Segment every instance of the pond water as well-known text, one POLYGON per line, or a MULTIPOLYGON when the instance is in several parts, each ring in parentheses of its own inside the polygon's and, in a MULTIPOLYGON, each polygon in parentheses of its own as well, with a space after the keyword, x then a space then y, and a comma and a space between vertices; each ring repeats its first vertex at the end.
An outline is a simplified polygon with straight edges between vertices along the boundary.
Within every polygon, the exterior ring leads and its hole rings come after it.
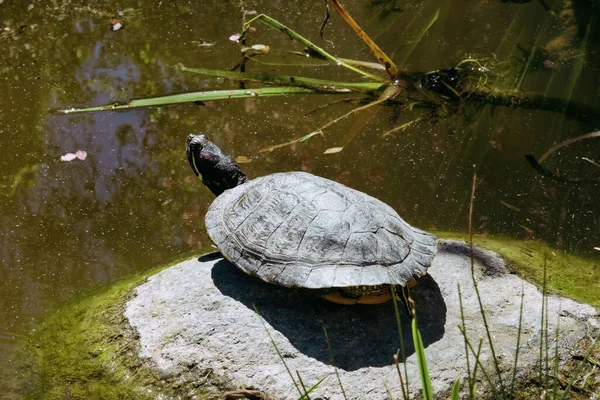
MULTIPOLYGON (((416 73, 454 66, 469 57, 513 67, 520 89, 588 106, 572 112, 491 106, 445 118, 428 118, 426 112, 382 105, 350 116, 305 142, 260 154, 259 149, 306 135, 358 106, 338 99, 359 99, 360 95, 307 95, 222 101, 127 111, 64 115, 50 111, 75 106, 88 106, 188 91, 239 88, 239 83, 179 71, 176 66, 230 69, 240 61, 240 46, 228 38, 242 29, 240 1, 94 2, 60 1, 20 2, 0 1, 0 150, 0 361, 15 345, 17 335, 31 328, 39 317, 53 312, 73 296, 83 294, 135 272, 212 249, 202 218, 214 197, 193 174, 184 155, 186 134, 202 131, 230 153, 252 159, 242 167, 251 178, 279 171, 303 170, 347 184, 389 203, 410 223, 427 230, 466 232, 474 164, 479 175, 474 215, 474 233, 543 240, 559 250, 598 258, 600 242, 600 184, 600 138, 580 140, 552 154, 543 166, 560 176, 593 181, 573 185, 543 177, 526 162, 525 154, 542 155, 554 145, 598 129, 600 98, 598 7, 588 0, 547 0, 551 12, 539 0, 526 3, 491 0, 451 2, 441 0, 347 2, 348 10, 402 69, 416 73), (424 116, 425 120, 387 137, 381 135, 390 129, 424 116), (87 152, 86 160, 61 161, 61 156, 81 150, 87 152), (327 148, 346 146, 341 153, 323 154, 327 148)), ((333 15, 324 35, 335 47, 318 38, 324 11, 323 3, 264 1, 242 1, 248 18, 255 12, 268 14, 338 56, 374 62, 368 50, 338 16, 333 15)), ((284 52, 303 48, 280 33, 258 24, 249 41, 270 45, 271 53, 247 64, 247 70, 314 77, 339 81, 361 81, 360 77, 337 66, 325 66, 284 52)))

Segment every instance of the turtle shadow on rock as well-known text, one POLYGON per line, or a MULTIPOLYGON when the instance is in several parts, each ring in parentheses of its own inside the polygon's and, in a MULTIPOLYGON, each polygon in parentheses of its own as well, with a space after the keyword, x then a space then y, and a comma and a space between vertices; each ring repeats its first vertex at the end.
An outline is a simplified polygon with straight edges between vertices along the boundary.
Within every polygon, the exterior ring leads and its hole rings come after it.
MULTIPOLYGON (((269 284, 246 274, 224 259, 214 264, 211 274, 214 284, 223 294, 240 302, 253 311, 255 305, 262 317, 275 329, 284 335, 296 349, 305 355, 327 364, 332 364, 324 335, 323 328, 327 330, 337 367, 347 370, 355 370, 365 367, 379 367, 393 364, 393 356, 399 347, 399 338, 395 314, 392 302, 376 305, 361 305, 347 306, 332 303, 310 294, 305 290, 290 289, 269 284)), ((438 285, 430 276, 426 274, 411 291, 418 313, 419 328, 425 347, 443 338, 446 317, 446 306, 438 285)), ((414 353, 411 329, 411 320, 403 304, 399 303, 400 316, 406 357, 414 353)))

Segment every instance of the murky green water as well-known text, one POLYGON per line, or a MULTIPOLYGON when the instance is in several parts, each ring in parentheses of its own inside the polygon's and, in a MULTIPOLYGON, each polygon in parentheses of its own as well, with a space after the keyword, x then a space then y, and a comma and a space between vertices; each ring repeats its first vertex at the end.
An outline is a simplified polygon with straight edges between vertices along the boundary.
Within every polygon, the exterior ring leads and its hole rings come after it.
MULTIPOLYGON (((232 154, 256 157, 243 167, 250 177, 278 171, 305 170, 346 184, 388 202, 410 223, 429 230, 466 231, 473 163, 477 166, 478 180, 474 227, 477 234, 504 234, 523 239, 539 238, 564 251, 582 253, 598 258, 600 242, 600 186, 596 184, 565 184, 543 178, 526 163, 524 154, 540 155, 557 143, 598 129, 600 119, 584 110, 569 119, 559 112, 488 106, 475 115, 430 120, 383 139, 380 134, 425 114, 384 106, 360 113, 327 129, 325 135, 295 146, 258 155, 258 149, 307 134, 357 106, 340 102, 313 113, 308 112, 340 98, 332 95, 236 100, 116 113, 99 113, 69 116, 50 113, 49 109, 89 105, 193 90, 238 88, 235 83, 178 72, 176 65, 229 69, 239 61, 239 47, 227 39, 242 28, 238 1, 104 2, 83 3, 66 1, 18 2, 0 1, 0 181, 0 355, 15 346, 15 335, 31 327, 36 318, 55 310, 70 297, 179 257, 200 253, 211 248, 202 219, 213 195, 195 178, 185 159, 184 144, 187 133, 203 131, 232 154), (61 163, 60 155, 86 150, 88 159, 61 163), (340 154, 323 155, 324 150, 344 144, 351 132, 359 132, 340 154), (111 31, 111 21, 124 22, 124 29, 111 31)), ((520 4, 491 1, 429 1, 385 2, 348 2, 348 9, 400 66, 410 71, 427 71, 452 66, 469 57, 495 57, 519 65, 535 45, 549 51, 533 58, 521 89, 599 107, 598 8, 586 8, 588 1, 572 2, 565 0, 548 1, 556 13, 547 12, 538 1, 520 4), (437 19, 421 39, 418 30, 437 14, 437 19)), ((265 12, 340 56, 373 61, 367 49, 335 15, 326 32, 335 49, 319 40, 318 30, 323 16, 322 2, 244 1, 246 11, 265 12)), ((562 176, 600 180, 600 168, 581 157, 600 163, 600 143, 598 138, 579 141, 552 155, 543 165, 562 176)), ((361 79, 334 66, 315 68, 249 63, 247 69, 341 80, 361 79)), ((306 61, 276 52, 302 49, 282 35, 261 26, 252 40, 271 46, 272 54, 260 60, 295 64, 306 61)))

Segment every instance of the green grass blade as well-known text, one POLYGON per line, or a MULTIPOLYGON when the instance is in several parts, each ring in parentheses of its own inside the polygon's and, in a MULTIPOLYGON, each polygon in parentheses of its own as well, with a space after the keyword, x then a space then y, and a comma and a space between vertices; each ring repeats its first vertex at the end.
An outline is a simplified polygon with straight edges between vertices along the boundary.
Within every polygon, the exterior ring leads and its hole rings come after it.
POLYGON ((307 400, 311 400, 309 396, 309 394, 303 381, 298 371, 296 371, 297 376, 304 393, 299 399, 299 400, 303 400, 303 399, 307 400))
POLYGON ((255 73, 208 69, 202 68, 193 68, 182 66, 179 68, 185 72, 197 73, 203 75, 216 76, 237 81, 250 81, 308 88, 323 91, 331 91, 335 92, 346 91, 361 91, 361 92, 378 90, 387 84, 376 82, 341 82, 295 76, 273 74, 258 72, 255 73))
MULTIPOLYGON (((544 323, 547 317, 546 315, 547 311, 546 306, 547 286, 547 254, 544 253, 543 273, 542 294, 542 305, 541 314, 540 331, 541 333, 539 351, 539 369, 538 373, 539 387, 539 394, 540 398, 545 390, 544 385, 544 377, 548 370, 544 371, 544 349, 547 345, 547 331, 545 331, 544 323)), ((547 348, 546 351, 547 354, 547 348)))
POLYGON ((586 352, 572 376, 560 399, 561 400, 566 399, 570 390, 570 389, 575 381, 579 376, 584 365, 587 361, 593 350, 600 339, 600 334, 592 343, 586 352))
POLYGON ((554 356, 553 375, 553 392, 552 399, 558 399, 558 389, 559 359, 559 343, 560 321, 560 309, 557 315, 557 323, 555 339, 555 352, 554 356))
POLYGON ((293 375, 280 351, 277 346, 263 319, 258 310, 255 304, 253 304, 254 309, 258 316, 272 344, 284 366, 293 383, 300 395, 300 397, 304 396, 293 375))
MULTIPOLYGON (((471 378, 471 370, 469 354, 467 342, 466 337, 464 339, 466 361, 467 367, 467 374, 470 400, 474 398, 474 387, 473 383, 476 377, 471 378)), ((460 283, 458 283, 457 286, 458 287, 459 303, 461 314, 461 320, 462 330, 466 332, 466 326, 464 314, 464 309, 462 299, 462 293, 460 287, 460 283)))
POLYGON ((461 326, 458 326, 461 333, 465 339, 466 342, 469 349, 475 358, 475 366, 473 374, 472 374, 475 378, 477 374, 476 368, 479 367, 492 392, 492 398, 497 399, 502 399, 505 397, 499 395, 496 389, 496 385, 492 382, 491 378, 481 363, 480 358, 480 353, 483 340, 480 340, 478 351, 476 353, 467 337, 466 333, 461 326))
POLYGON ((304 142, 317 135, 323 135, 323 132, 319 131, 314 131, 304 136, 297 138, 293 139, 290 141, 266 147, 259 149, 260 153, 273 151, 274 150, 288 146, 289 146, 296 143, 304 142))
POLYGON ((511 379, 509 397, 510 399, 514 398, 514 387, 516 380, 517 369, 519 353, 520 349, 520 342, 522 330, 522 324, 524 301, 524 288, 522 283, 521 299, 519 319, 516 348, 515 353, 515 359, 513 367, 513 374, 511 379))
POLYGON ((312 94, 317 93, 315 90, 297 87, 271 87, 269 88, 247 89, 219 90, 188 93, 133 100, 125 103, 116 103, 100 106, 76 109, 76 108, 57 110, 58 113, 67 114, 100 111, 120 111, 146 107, 164 106, 185 103, 204 101, 238 99, 243 98, 281 96, 299 94, 312 94))
MULTIPOLYGON (((313 391, 330 375, 326 375, 326 376, 322 378, 317 382, 309 389, 307 390, 306 395, 310 394, 313 391)), ((302 396, 299 400, 305 399, 306 397, 302 396)))
POLYGON ((378 82, 387 82, 388 80, 379 76, 367 72, 359 69, 337 58, 311 42, 291 29, 272 18, 264 14, 260 14, 246 23, 242 37, 246 32, 250 25, 256 21, 262 22, 263 24, 286 33, 291 38, 297 40, 310 49, 316 52, 331 61, 352 71, 378 82))
POLYGON ((334 368, 335 374, 342 392, 344 400, 348 400, 338 372, 335 362, 333 350, 330 343, 327 332, 325 327, 323 327, 325 337, 329 352, 332 364, 334 368))
POLYGON ((474 260, 472 219, 473 215, 474 203, 477 178, 476 170, 476 166, 474 163, 473 168, 474 169, 472 188, 469 209, 469 240, 471 269, 471 278, 478 302, 480 312, 488 341, 489 346, 492 356, 493 365, 494 365, 500 390, 502 397, 505 397, 505 393, 503 380, 498 360, 495 352, 494 345, 490 329, 487 320, 485 311, 475 275, 474 260))
MULTIPOLYGON (((399 336, 400 354, 402 358, 401 360, 404 366, 404 374, 406 382, 402 389, 404 399, 410 399, 409 383, 409 379, 407 371, 405 349, 400 315, 398 306, 397 301, 397 293, 395 285, 390 285, 390 289, 392 293, 392 300, 396 319, 399 336)), ((401 380, 401 375, 399 371, 398 372, 401 380)))
POLYGON ((451 399, 454 400, 460 400, 460 386, 461 380, 458 376, 454 382, 451 394, 451 399))
POLYGON ((419 369, 420 376, 422 385, 424 399, 428 400, 432 400, 433 396, 431 384, 425 353, 424 347, 420 333, 417 326, 417 320, 415 314, 412 321, 412 333, 419 369))

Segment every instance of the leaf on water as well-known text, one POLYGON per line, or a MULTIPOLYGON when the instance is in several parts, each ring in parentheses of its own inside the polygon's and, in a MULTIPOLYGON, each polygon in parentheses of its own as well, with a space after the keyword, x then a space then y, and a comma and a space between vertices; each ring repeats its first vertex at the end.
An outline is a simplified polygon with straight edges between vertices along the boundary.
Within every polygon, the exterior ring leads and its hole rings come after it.
POLYGON ((263 73, 256 73, 219 70, 200 68, 192 68, 181 65, 178 67, 182 71, 212 76, 216 76, 238 81, 254 81, 266 83, 271 83, 295 86, 306 88, 313 87, 321 91, 336 92, 340 92, 350 90, 363 91, 376 91, 387 85, 380 82, 342 82, 297 76, 263 73))
POLYGON ((269 51, 269 46, 260 44, 255 44, 257 45, 252 45, 251 48, 255 50, 265 52, 265 53, 269 51))
POLYGON ((323 154, 333 154, 341 152, 343 149, 343 147, 332 147, 334 148, 330 148, 326 150, 325 150, 323 154))
POLYGON ((75 153, 67 153, 64 155, 60 157, 61 161, 67 162, 75 160, 75 159, 84 160, 87 158, 87 152, 86 152, 82 150, 79 150, 75 153))
POLYGON ((235 157, 235 162, 240 164, 244 164, 249 163, 253 160, 250 158, 242 155, 240 156, 235 157))
POLYGON ((57 110, 55 111, 62 114, 69 114, 86 112, 105 111, 113 111, 126 110, 143 107, 151 107, 162 106, 185 103, 192 103, 200 101, 219 100, 225 100, 261 96, 265 97, 272 96, 278 96, 300 94, 309 94, 316 93, 315 91, 307 88, 295 87, 268 87, 249 90, 245 89, 227 90, 215 90, 162 96, 144 99, 135 99, 128 102, 111 104, 103 106, 90 107, 81 109, 74 108, 57 110))
POLYGON ((234 34, 229 37, 229 40, 233 42, 238 42, 239 39, 241 35, 239 34, 234 34))

